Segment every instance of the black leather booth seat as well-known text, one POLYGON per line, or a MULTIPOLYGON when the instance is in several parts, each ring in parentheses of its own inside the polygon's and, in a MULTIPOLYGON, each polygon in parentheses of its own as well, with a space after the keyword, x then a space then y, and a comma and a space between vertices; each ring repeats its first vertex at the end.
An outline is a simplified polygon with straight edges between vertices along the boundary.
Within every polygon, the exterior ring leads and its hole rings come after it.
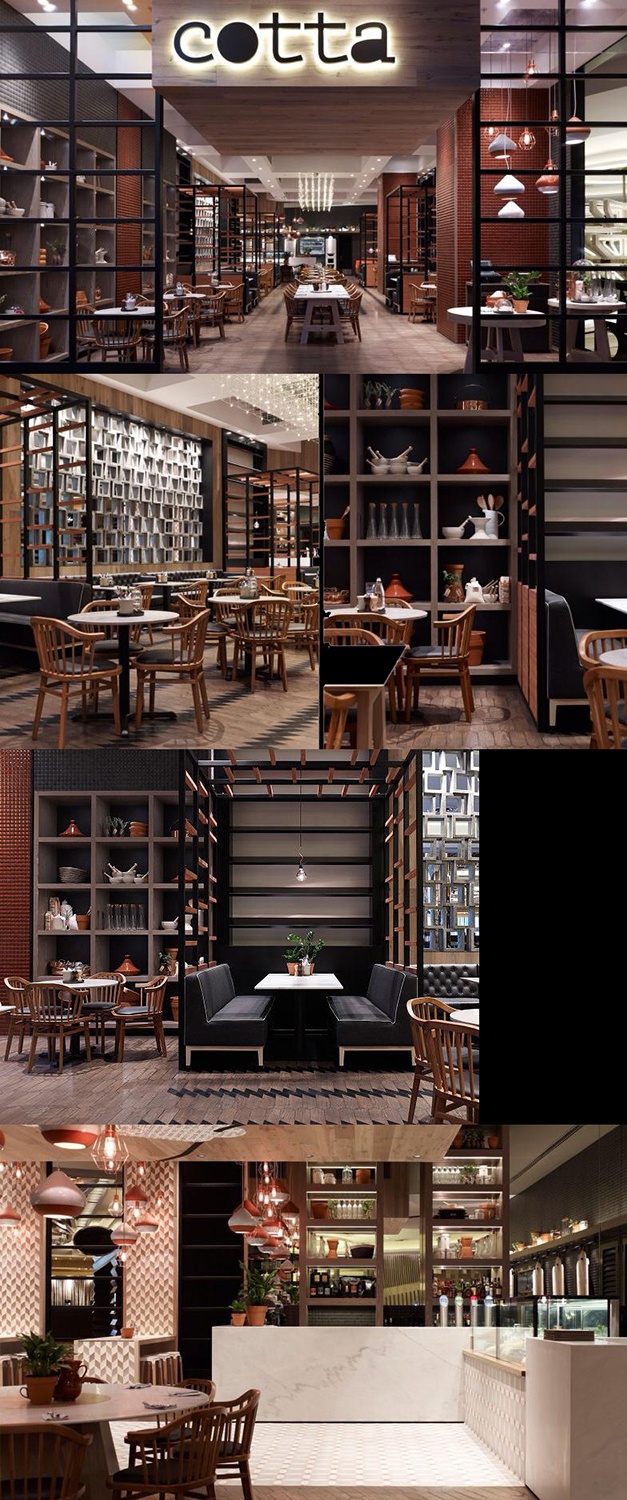
POLYGON ((183 1027, 186 1067, 191 1067, 192 1051, 255 1051, 261 1066, 268 1033, 268 1019, 273 1003, 273 997, 267 994, 237 995, 229 966, 222 964, 200 970, 186 979, 183 1027))
POLYGON ((469 978, 479 979, 479 965, 475 963, 465 964, 442 964, 426 965, 424 973, 424 993, 426 997, 440 1000, 457 1008, 476 1006, 479 998, 479 986, 467 983, 469 978))
POLYGON ((18 603, 0 604, 0 643, 7 649, 3 651, 3 658, 12 663, 23 665, 25 669, 36 668, 37 662, 34 638, 30 623, 30 616, 41 616, 66 621, 70 614, 78 613, 91 598, 91 590, 87 584, 77 579, 55 579, 35 577, 27 579, 12 579, 3 577, 0 581, 0 593, 17 594, 25 596, 18 603))
POLYGON ((415 977, 380 964, 374 964, 366 996, 344 995, 329 997, 329 1005, 335 1024, 340 1068, 344 1065, 345 1051, 412 1050, 411 1035, 405 1002, 416 990, 415 977))

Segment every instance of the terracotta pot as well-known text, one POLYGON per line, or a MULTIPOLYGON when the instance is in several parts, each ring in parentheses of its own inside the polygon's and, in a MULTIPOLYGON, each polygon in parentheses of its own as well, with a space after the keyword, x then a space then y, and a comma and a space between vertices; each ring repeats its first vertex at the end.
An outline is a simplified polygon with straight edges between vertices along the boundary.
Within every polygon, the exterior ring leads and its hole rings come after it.
POLYGON ((514 311, 519 314, 523 314, 526 313, 529 305, 529 299, 513 299, 513 303, 514 311))
POLYGON ((489 469, 478 456, 477 451, 475 447, 471 447, 468 455, 462 464, 458 466, 456 472, 461 473, 490 473, 489 469))
POLYGON ((125 955, 123 960, 114 972, 120 974, 127 976, 135 976, 141 972, 138 967, 134 965, 129 955, 125 955))
POLYGON ((312 1216, 314 1219, 323 1220, 328 1217, 328 1200, 318 1200, 314 1199, 311 1204, 312 1216))
POLYGON ((489 1149, 498 1149, 500 1142, 500 1136, 496 1133, 487 1136, 487 1144, 489 1149))
POLYGON ((355 1174, 356 1185, 365 1185, 371 1183, 371 1172, 369 1168, 357 1167, 355 1174))
POLYGON ((51 1376, 39 1376, 25 1375, 25 1385, 20 1388, 20 1394, 32 1404, 43 1405, 49 1405, 52 1401, 59 1372, 55 1371, 51 1376))
POLYGON ((289 975, 295 976, 297 971, 297 964, 293 963, 287 962, 287 970, 289 975))
POLYGON ((249 1305, 247 1309, 246 1319, 249 1326, 264 1326, 266 1319, 267 1309, 266 1305, 254 1306, 249 1305))
POLYGON ((134 1327, 124 1327, 120 1329, 120 1337, 121 1337, 127 1340, 133 1338, 135 1332, 134 1327))
POLYGON ((339 1239, 335 1238, 329 1238, 327 1241, 327 1258, 332 1259, 336 1259, 339 1239))
POLYGON ((470 666, 478 666, 482 661, 485 645, 486 631, 471 631, 469 661, 470 666))
POLYGON ((244 1326, 246 1323, 246 1313, 241 1313, 231 1312, 231 1326, 240 1327, 244 1326))
POLYGON ((68 1402, 76 1400, 82 1392, 83 1380, 87 1372, 87 1366, 80 1359, 68 1357, 62 1362, 54 1391, 54 1398, 61 1401, 68 1402))
POLYGON ((76 919, 78 929, 82 931, 89 931, 90 919, 89 914, 77 914, 76 919))
POLYGON ((170 1000, 172 1014, 172 1018, 178 1025, 179 1015, 179 996, 172 996, 170 1000))
POLYGON ((472 1238, 469 1236, 460 1236, 461 1247, 460 1258, 463 1259, 472 1259, 472 1238))
POLYGON ((327 535, 330 541, 339 540, 343 539, 345 528, 345 517, 333 518, 328 517, 325 522, 327 535))
POLYGON ((402 600, 408 603, 413 598, 413 594, 404 587, 398 573, 392 575, 390 583, 385 586, 385 590, 386 602, 392 600, 402 600))

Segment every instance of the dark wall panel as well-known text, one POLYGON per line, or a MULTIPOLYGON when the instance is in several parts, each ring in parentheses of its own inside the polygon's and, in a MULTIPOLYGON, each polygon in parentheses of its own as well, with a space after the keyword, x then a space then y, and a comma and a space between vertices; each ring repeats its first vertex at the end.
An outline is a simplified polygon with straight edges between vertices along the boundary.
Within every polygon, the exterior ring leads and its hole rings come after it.
POLYGON ((212 1363, 212 1328, 230 1322, 229 1302, 237 1295, 241 1282, 242 1237, 229 1230, 227 1220, 244 1195, 241 1163, 209 1162, 181 1162, 179 1184, 179 1343, 185 1377, 211 1376, 212 1363))

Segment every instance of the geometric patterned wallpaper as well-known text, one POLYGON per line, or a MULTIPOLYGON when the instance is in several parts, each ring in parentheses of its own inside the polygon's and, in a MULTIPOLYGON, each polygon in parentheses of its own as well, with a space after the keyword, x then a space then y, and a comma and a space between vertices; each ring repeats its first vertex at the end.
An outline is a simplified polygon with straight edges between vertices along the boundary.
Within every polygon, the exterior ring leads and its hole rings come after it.
POLYGON ((12 1338, 32 1329, 43 1333, 43 1221, 34 1211, 30 1203, 30 1194, 41 1182, 42 1170, 40 1163, 23 1163, 23 1177, 17 1182, 12 1172, 8 1170, 0 1176, 0 1201, 8 1200, 14 1209, 22 1214, 22 1221, 15 1230, 4 1230, 2 1238, 2 1273, 0 1277, 0 1337, 12 1338))
MULTIPOLYGON (((125 1302, 125 1325, 134 1327, 139 1336, 175 1335, 176 1329, 177 1265, 178 1252, 177 1199, 178 1167, 176 1162, 146 1162, 142 1183, 148 1196, 148 1212, 159 1220, 159 1230, 152 1234, 140 1234, 134 1245, 129 1248, 124 1268, 125 1302), (164 1201, 158 1209, 154 1201, 159 1193, 164 1201)), ((125 1172, 125 1187, 138 1181, 136 1171, 127 1165, 125 1172)))

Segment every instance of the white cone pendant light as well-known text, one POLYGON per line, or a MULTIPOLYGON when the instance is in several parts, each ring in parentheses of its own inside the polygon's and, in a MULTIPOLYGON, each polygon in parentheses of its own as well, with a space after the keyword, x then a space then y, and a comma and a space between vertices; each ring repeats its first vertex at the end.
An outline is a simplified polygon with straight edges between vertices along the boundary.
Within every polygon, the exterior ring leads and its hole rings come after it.
POLYGON ((591 127, 587 125, 574 114, 568 121, 566 127, 566 146, 573 146, 585 143, 590 135, 591 131, 591 127))
POLYGON ((140 1215, 135 1221, 134 1226, 138 1234, 149 1234, 156 1233, 159 1228, 159 1224, 156 1218, 145 1212, 140 1215))
POLYGON ((136 1243, 138 1237, 137 1228, 128 1223, 124 1222, 119 1227, 114 1229, 111 1233, 111 1240, 113 1244, 119 1247, 124 1247, 132 1245, 136 1243))
POLYGON ((540 177, 536 181, 535 185, 538 191, 546 196, 557 194, 559 187, 559 179, 555 165, 551 158, 549 158, 540 177))
POLYGON ((511 137, 504 133, 499 132, 488 147, 489 154, 497 158, 502 158, 506 159, 511 153, 517 149, 517 144, 511 137))
POLYGON ((235 1233, 250 1234, 258 1227, 260 1216, 259 1210, 251 1200, 245 1199, 232 1214, 228 1221, 229 1228, 235 1233))
POLYGON ((523 183, 516 178, 513 174, 508 172, 496 183, 493 189, 494 194, 510 198, 521 194, 525 192, 525 187, 523 183))
POLYGON ((35 1211, 43 1217, 66 1218, 73 1219, 82 1212, 86 1203, 86 1197, 78 1185, 60 1170, 54 1170, 31 1195, 30 1202, 35 1211))
POLYGON ((0 1229, 17 1229, 22 1220, 20 1213, 14 1209, 10 1203, 4 1203, 0 1205, 0 1229))
POLYGON ((525 217, 524 210, 510 198, 498 212, 498 219, 521 219, 525 217))

